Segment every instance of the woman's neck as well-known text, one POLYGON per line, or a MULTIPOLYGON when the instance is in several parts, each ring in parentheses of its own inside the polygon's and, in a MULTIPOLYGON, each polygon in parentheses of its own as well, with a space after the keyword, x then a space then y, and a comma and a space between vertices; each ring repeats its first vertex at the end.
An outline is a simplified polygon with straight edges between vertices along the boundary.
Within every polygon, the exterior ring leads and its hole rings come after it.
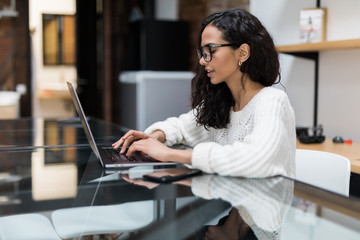
POLYGON ((255 82, 248 78, 244 78, 244 89, 241 85, 241 83, 232 89, 230 88, 231 92, 232 92, 235 103, 233 107, 234 112, 242 110, 259 91, 265 87, 261 84, 257 82, 255 82))

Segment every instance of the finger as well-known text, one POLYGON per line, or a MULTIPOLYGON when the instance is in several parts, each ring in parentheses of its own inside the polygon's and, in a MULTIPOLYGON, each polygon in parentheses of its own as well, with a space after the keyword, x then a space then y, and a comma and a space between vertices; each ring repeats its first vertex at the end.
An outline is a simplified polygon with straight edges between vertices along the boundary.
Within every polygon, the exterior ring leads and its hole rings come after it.
POLYGON ((142 144, 143 140, 139 140, 135 142, 133 142, 133 143, 128 149, 126 154, 128 157, 132 157, 133 156, 135 152, 140 151, 141 153, 142 148, 142 144))
POLYGON ((123 180, 128 181, 126 182, 131 182, 131 179, 127 176, 122 176, 123 180))
POLYGON ((122 154, 124 154, 126 150, 127 150, 129 145, 133 142, 134 138, 133 136, 130 136, 126 138, 122 145, 120 152, 122 154))
POLYGON ((133 155, 136 150, 135 151, 136 147, 136 143, 134 143, 127 149, 126 156, 129 157, 133 156, 133 155))
POLYGON ((113 148, 116 149, 120 147, 125 141, 128 137, 133 135, 135 131, 134 130, 130 130, 125 134, 116 142, 112 144, 113 148))
POLYGON ((119 140, 112 144, 112 147, 115 149, 119 148, 123 143, 125 141, 123 137, 119 139, 119 140))

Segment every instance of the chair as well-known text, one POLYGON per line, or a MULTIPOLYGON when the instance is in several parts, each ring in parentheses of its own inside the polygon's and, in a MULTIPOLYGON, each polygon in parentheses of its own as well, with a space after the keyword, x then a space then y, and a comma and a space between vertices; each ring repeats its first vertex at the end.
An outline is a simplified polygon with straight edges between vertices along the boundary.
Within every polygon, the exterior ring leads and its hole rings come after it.
POLYGON ((148 225, 155 220, 155 201, 151 200, 145 200, 147 201, 129 202, 120 204, 99 206, 81 207, 62 209, 55 210, 52 214, 50 219, 40 214, 35 213, 14 215, 10 216, 0 217, 0 239, 15 240, 57 240, 73 238, 80 239, 80 237, 93 234, 100 234, 123 233, 140 230, 148 225))
POLYGON ((0 239, 15 240, 61 240, 61 239, 53 228, 52 224, 48 218, 40 214, 29 213, 31 214, 24 214, 0 217, 0 239))
POLYGON ((328 152, 321 151, 300 149, 296 149, 296 179, 302 182, 334 192, 342 195, 349 196, 350 174, 351 173, 350 160, 340 155, 328 152))
POLYGON ((62 239, 77 238, 88 235, 97 234, 123 233, 140 230, 155 220, 155 201, 151 200, 147 200, 145 201, 133 202, 111 205, 75 207, 75 208, 60 209, 53 212, 51 218, 56 232, 62 239))

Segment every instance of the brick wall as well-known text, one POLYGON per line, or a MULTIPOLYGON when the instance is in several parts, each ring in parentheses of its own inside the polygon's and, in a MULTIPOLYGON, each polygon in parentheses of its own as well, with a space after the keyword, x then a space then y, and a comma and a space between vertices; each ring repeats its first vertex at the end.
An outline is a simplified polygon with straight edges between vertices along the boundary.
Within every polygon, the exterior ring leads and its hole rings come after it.
MULTIPOLYGON (((11 18, 0 18, 0 90, 13 90, 14 88, 13 83, 14 63, 13 48, 14 44, 13 37, 13 22, 11 18)), ((4 5, 9 3, 11 1, 0 0, 0 9, 3 9, 4 5)))
POLYGON ((188 21, 190 25, 190 37, 191 41, 190 46, 192 55, 190 61, 192 66, 196 66, 197 59, 196 55, 196 51, 199 31, 202 20, 212 13, 218 12, 226 9, 233 8, 240 8, 244 9, 249 10, 249 0, 190 0, 179 0, 179 18, 182 20, 188 21))
MULTIPOLYGON (((0 90, 15 90, 17 85, 21 84, 25 85, 27 89, 27 93, 21 96, 20 105, 20 115, 24 117, 31 115, 31 94, 30 71, 30 57, 28 23, 28 1, 22 0, 16 0, 16 9, 19 15, 18 17, 7 18, 7 17, 0 18, 0 90)), ((10 7, 10 0, 0 0, 0 10, 6 7, 10 7)))

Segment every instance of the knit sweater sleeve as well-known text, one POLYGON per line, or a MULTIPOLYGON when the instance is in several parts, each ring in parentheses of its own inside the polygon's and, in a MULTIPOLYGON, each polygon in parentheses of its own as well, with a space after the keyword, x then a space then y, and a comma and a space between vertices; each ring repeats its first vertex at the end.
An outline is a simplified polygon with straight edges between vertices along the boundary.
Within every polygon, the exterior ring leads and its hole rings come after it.
POLYGON ((279 175, 294 177, 296 140, 295 129, 295 120, 294 113, 287 96, 283 91, 276 89, 277 91, 269 90, 259 98, 256 99, 256 104, 253 104, 254 112, 253 131, 245 137, 243 141, 236 141, 230 144, 225 145, 221 145, 214 142, 206 142, 200 143, 194 147, 191 160, 194 167, 209 173, 217 173, 220 175, 250 177, 265 177, 279 175))
POLYGON ((182 114, 178 117, 173 117, 169 118, 164 121, 157 122, 153 124, 146 129, 145 128, 145 133, 149 134, 157 130, 163 131, 166 137, 165 144, 170 146, 176 144, 184 144, 188 146, 193 147, 197 144, 201 142, 209 141, 209 133, 204 127, 197 124, 195 119, 194 110, 191 110, 187 113, 182 114))

